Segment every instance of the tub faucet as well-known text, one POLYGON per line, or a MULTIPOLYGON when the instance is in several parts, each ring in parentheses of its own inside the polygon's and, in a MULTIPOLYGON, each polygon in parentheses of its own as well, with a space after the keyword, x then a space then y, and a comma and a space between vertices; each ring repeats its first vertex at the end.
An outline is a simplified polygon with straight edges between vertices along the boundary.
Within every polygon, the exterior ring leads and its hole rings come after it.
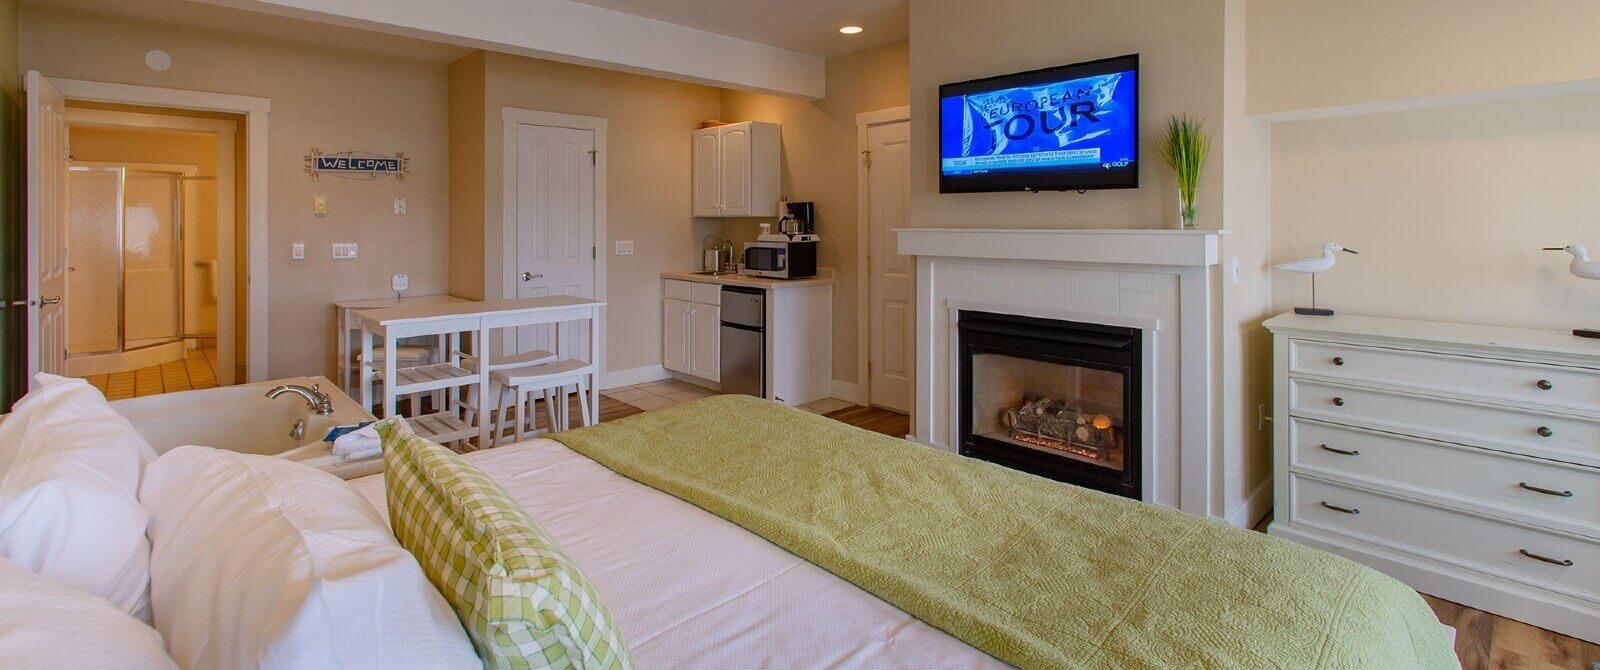
POLYGON ((316 384, 309 388, 302 385, 288 384, 278 386, 270 390, 265 394, 267 398, 274 399, 285 394, 295 394, 306 400, 311 410, 319 415, 328 416, 333 414, 332 401, 330 396, 321 392, 316 384))

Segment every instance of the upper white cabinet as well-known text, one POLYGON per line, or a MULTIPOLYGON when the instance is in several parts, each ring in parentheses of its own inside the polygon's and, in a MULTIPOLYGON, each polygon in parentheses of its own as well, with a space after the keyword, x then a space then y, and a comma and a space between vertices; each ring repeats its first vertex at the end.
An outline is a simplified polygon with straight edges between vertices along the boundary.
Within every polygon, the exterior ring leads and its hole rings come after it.
POLYGON ((692 217, 731 217, 776 216, 780 190, 781 150, 780 125, 757 122, 744 122, 692 131, 692 217))

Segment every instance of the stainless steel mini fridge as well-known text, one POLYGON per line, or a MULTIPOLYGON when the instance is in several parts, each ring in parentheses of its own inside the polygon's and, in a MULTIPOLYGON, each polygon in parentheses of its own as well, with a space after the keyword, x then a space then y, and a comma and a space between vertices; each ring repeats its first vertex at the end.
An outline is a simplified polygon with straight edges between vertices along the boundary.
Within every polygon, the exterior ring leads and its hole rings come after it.
POLYGON ((759 289, 724 285, 721 292, 720 363, 720 385, 723 393, 765 397, 765 319, 766 291, 759 289))

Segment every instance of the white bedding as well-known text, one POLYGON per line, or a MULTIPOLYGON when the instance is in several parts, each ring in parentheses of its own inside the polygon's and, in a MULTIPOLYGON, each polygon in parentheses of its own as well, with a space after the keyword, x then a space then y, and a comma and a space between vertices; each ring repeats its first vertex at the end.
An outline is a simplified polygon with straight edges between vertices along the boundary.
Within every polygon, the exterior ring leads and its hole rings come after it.
MULTIPOLYGON (((640 669, 699 668, 715 669, 796 668, 1002 668, 1006 665, 824 570, 711 513, 626 478, 550 439, 540 439, 465 455, 467 459, 507 489, 556 540, 582 570, 606 602, 640 669)), ((387 518, 381 474, 350 481, 387 518)))

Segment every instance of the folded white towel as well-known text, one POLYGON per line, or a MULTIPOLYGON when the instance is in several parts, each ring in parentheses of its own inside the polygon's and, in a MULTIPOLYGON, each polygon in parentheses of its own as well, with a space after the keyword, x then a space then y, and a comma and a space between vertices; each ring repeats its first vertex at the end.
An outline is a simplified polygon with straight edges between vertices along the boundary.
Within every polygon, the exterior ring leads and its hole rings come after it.
POLYGON ((381 438, 375 429, 374 425, 368 425, 337 437, 334 441, 332 449, 335 460, 340 461, 357 460, 382 453, 382 445, 381 438))

